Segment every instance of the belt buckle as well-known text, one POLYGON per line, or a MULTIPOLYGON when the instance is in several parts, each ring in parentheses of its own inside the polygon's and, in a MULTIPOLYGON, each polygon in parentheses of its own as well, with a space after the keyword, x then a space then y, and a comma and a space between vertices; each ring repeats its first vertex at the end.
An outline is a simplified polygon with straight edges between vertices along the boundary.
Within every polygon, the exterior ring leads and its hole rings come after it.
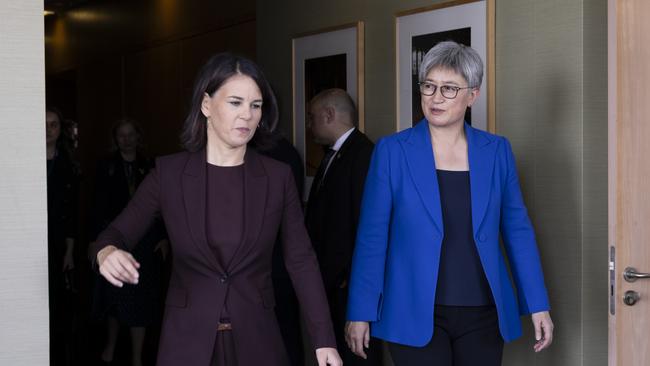
POLYGON ((232 324, 230 323, 223 323, 219 322, 218 325, 217 330, 220 331, 231 331, 232 329, 232 324))

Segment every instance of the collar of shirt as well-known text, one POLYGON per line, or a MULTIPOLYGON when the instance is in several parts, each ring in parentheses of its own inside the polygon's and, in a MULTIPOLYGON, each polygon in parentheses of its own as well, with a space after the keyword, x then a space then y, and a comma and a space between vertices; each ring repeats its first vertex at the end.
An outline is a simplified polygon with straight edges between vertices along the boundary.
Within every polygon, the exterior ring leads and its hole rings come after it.
POLYGON ((336 142, 331 148, 335 153, 329 160, 326 165, 321 184, 322 185, 324 181, 324 177, 325 177, 330 166, 335 159, 334 159, 339 150, 344 143, 350 135, 354 130, 355 128, 353 127, 345 133, 340 137, 338 138, 336 142))
POLYGON ((333 150, 338 152, 338 151, 347 139, 355 129, 355 127, 352 128, 348 130, 348 131, 338 138, 334 145, 330 148, 333 150))

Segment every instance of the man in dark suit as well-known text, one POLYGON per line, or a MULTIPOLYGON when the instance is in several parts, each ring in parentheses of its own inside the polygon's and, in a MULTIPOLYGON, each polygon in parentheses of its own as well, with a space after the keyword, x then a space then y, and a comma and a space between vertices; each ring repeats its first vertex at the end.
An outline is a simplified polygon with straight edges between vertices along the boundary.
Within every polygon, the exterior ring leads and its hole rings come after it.
MULTIPOLYGON (((300 324, 300 310, 297 298, 288 272, 285 266, 280 233, 273 250, 272 269, 271 275, 275 294, 276 305, 275 311, 282 336, 289 358, 289 366, 302 366, 305 362, 302 335, 300 324)), ((303 186, 304 168, 301 157, 296 149, 286 138, 281 137, 271 149, 260 152, 264 155, 287 164, 291 167, 299 197, 303 197, 303 186)))
POLYGON ((374 145, 357 127, 358 121, 357 112, 354 102, 343 89, 331 89, 320 92, 309 103, 309 126, 316 142, 327 149, 311 187, 306 212, 306 225, 317 255, 329 304, 338 347, 345 365, 381 365, 381 344, 375 340, 371 342, 368 359, 364 360, 352 354, 346 346, 344 337, 345 314, 347 299, 347 284, 355 241, 364 183, 374 145))

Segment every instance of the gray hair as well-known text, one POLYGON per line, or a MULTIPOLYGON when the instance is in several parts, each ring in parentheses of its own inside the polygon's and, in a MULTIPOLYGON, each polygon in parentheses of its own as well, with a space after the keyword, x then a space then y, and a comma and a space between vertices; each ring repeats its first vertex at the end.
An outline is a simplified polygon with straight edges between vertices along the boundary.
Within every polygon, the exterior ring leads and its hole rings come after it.
POLYGON ((429 50, 424 57, 420 66, 419 73, 419 80, 424 81, 427 75, 432 69, 437 68, 451 69, 465 78, 471 88, 478 88, 482 85, 483 71, 483 63, 478 53, 470 47, 451 41, 447 41, 439 43, 429 50))

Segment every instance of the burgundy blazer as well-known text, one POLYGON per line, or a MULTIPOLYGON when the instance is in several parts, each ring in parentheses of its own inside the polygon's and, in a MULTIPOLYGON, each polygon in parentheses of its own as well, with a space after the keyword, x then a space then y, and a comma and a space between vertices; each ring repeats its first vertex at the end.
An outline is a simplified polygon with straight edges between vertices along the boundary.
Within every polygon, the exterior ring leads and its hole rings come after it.
POLYGON ((219 318, 226 303, 232 324, 237 358, 240 365, 288 365, 288 360, 274 312, 275 299, 271 279, 272 248, 280 231, 286 267, 292 279, 314 347, 336 347, 329 311, 316 258, 304 226, 300 198, 297 193, 291 171, 288 165, 260 155, 250 148, 246 152, 244 167, 245 203, 244 236, 228 268, 223 268, 208 244, 206 234, 206 150, 193 153, 185 152, 158 158, 155 169, 147 176, 126 208, 99 236, 90 253, 93 260, 100 249, 110 244, 128 250, 136 244, 155 218, 161 214, 166 226, 173 251, 173 265, 166 302, 157 362, 158 366, 206 366, 210 364, 219 318))

